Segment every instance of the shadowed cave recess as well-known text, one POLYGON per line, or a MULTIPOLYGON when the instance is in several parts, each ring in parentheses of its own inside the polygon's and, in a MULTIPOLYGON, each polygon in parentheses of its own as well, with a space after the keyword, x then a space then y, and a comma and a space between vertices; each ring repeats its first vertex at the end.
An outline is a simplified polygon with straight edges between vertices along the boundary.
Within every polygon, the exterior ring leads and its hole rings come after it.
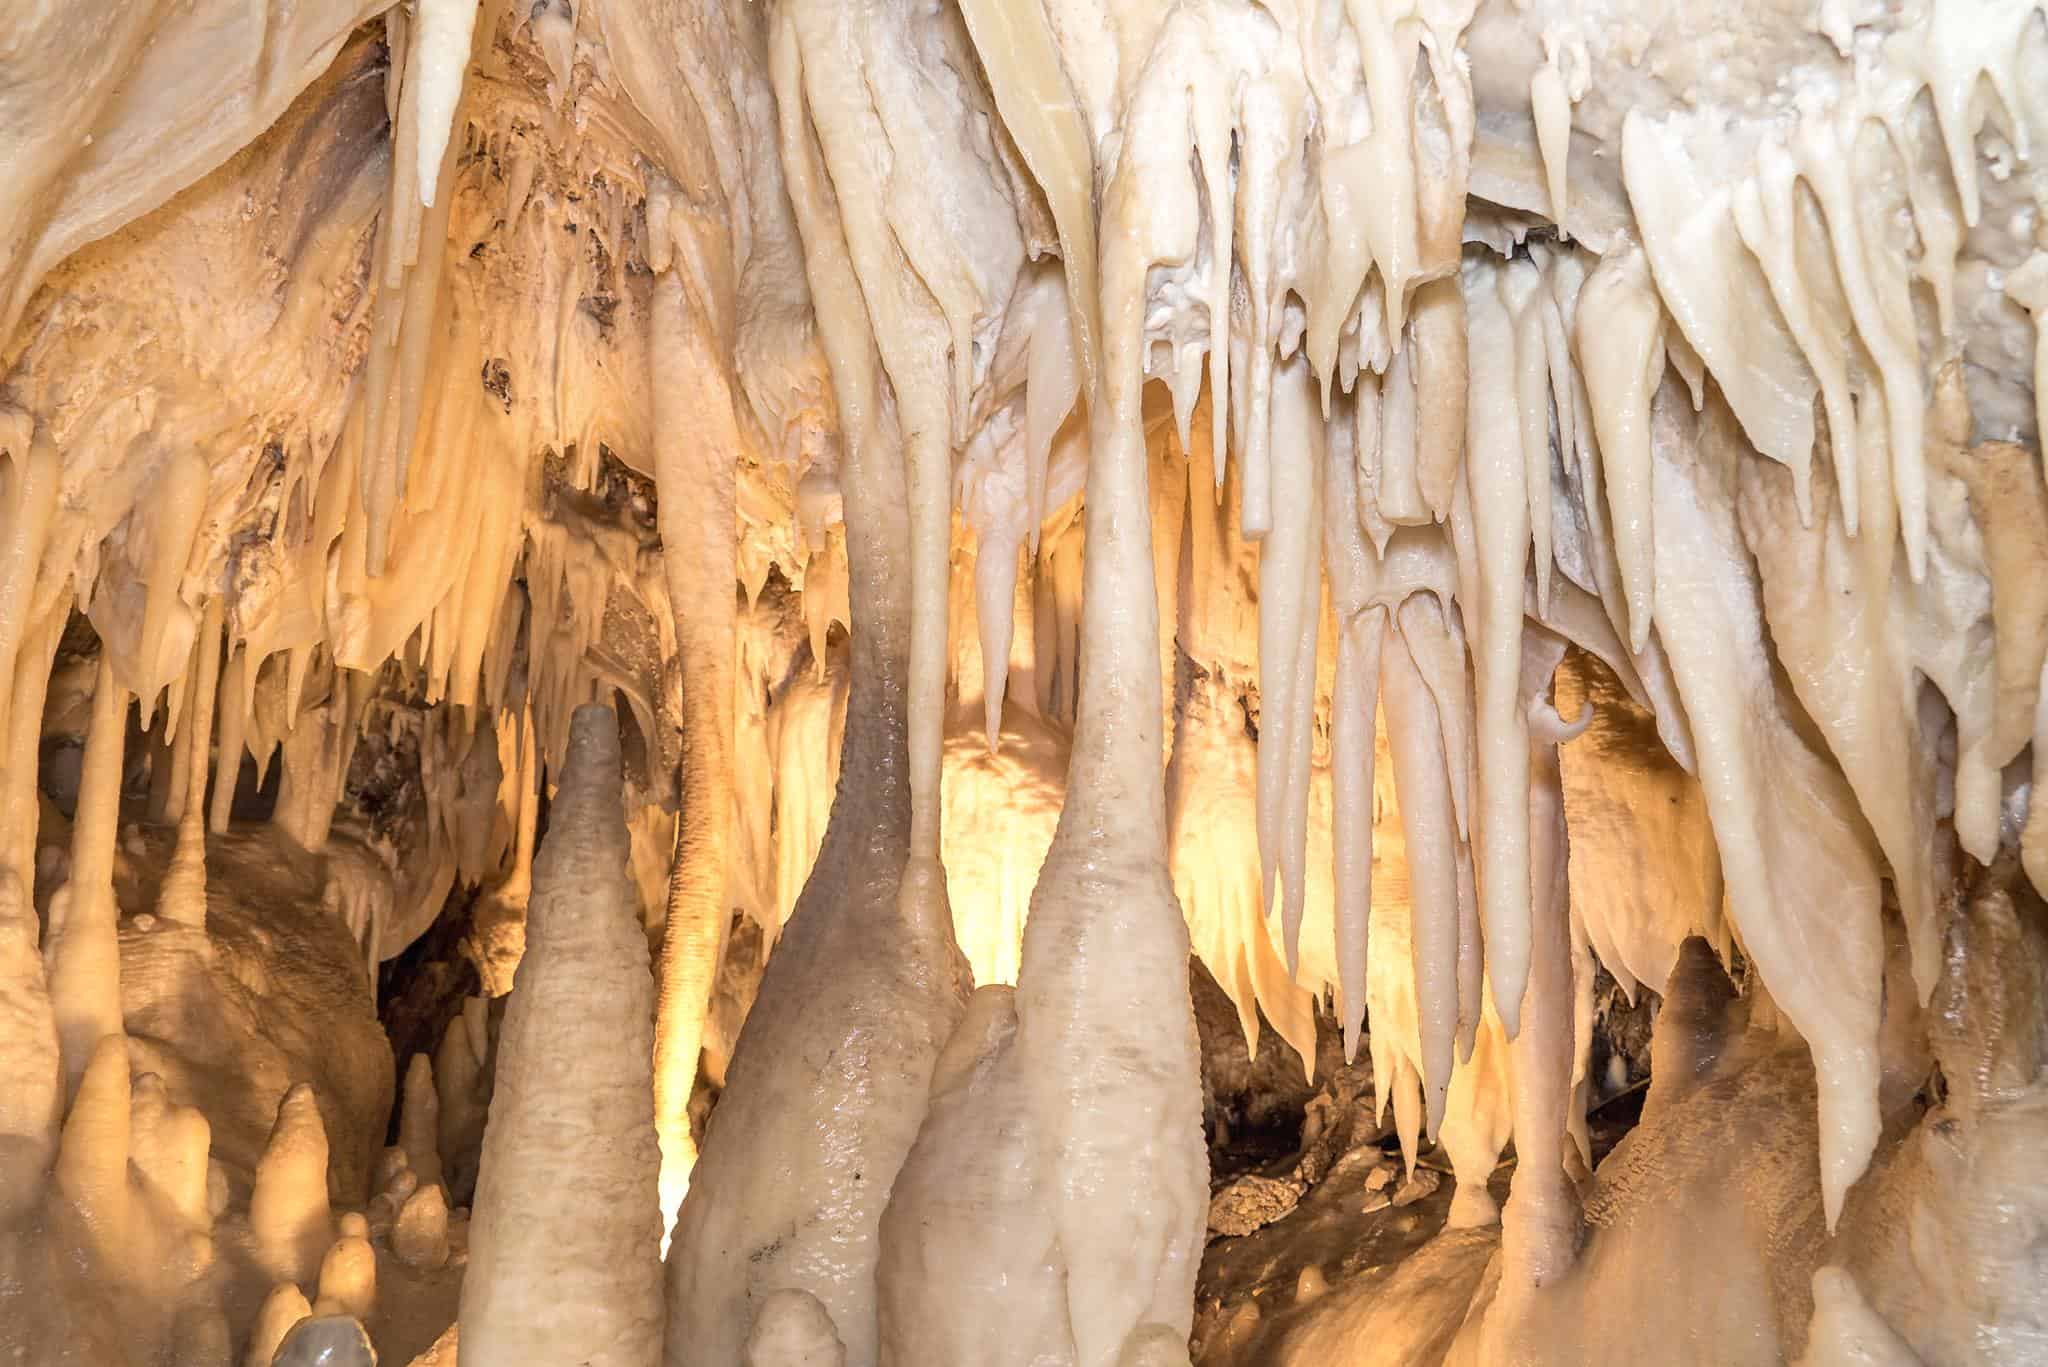
POLYGON ((1931 1367, 2048 1361, 2048 726, 2048 0, 0 0, 0 1362, 28 1367, 1931 1367))

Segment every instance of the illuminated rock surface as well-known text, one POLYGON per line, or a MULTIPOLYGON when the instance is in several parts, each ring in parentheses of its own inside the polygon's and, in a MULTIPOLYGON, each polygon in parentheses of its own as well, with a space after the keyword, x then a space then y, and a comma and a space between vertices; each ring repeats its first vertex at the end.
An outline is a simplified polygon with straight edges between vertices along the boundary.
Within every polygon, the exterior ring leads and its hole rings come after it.
POLYGON ((2031 1362, 2048 1353, 2038 1156, 2048 1147, 2048 801, 2048 481, 2048 6, 2037 0, 1817 0, 1722 10, 1611 1, 525 0, 79 1, 0 14, 0 995, 0 1359, 43 1365, 316 1361, 929 1364, 2031 1362))

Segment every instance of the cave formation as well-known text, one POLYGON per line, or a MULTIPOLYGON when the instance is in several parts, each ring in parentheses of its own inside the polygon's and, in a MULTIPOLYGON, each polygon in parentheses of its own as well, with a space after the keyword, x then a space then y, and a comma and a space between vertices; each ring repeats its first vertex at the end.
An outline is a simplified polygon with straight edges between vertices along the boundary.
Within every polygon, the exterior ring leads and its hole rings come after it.
POLYGON ((0 1359, 33 1367, 796 1367, 1066 1367, 1640 1363, 1896 1367, 2048 1362, 2048 810, 2031 792, 2048 761, 2048 0, 862 0, 9 0, 0 12, 0 1155, 0 1359))

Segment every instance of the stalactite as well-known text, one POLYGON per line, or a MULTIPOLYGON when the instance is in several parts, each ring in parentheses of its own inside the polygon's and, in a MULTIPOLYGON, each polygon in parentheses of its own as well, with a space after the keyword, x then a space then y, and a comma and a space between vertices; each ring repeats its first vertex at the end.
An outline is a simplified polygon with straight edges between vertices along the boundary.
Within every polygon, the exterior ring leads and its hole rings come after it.
MULTIPOLYGON (((176 846, 157 899, 155 912, 166 920, 203 929, 206 923, 207 874, 206 869, 207 793, 212 728, 218 690, 222 608, 217 598, 208 600, 194 647, 191 694, 180 736, 187 752, 185 793, 179 820, 176 846)), ((228 774, 223 781, 231 790, 234 778, 228 774)))
POLYGON ((720 380, 728 366, 716 353, 715 317, 709 300, 693 298, 680 269, 662 274, 655 287, 656 333, 650 353, 657 428, 663 435, 656 449, 657 487, 669 493, 659 501, 664 566, 682 670, 683 725, 679 820, 668 888, 666 923, 660 959, 655 1074, 657 1124, 663 1150, 661 1200, 665 1235, 676 1217, 697 1155, 687 1108, 696 1082, 703 1030, 729 918, 727 892, 732 846, 735 645, 735 465, 742 450, 730 392, 720 380))
POLYGON ((223 834, 228 830, 235 798, 246 740, 253 680, 249 676, 252 668, 247 648, 236 649, 231 639, 228 644, 228 659, 219 682, 219 737, 212 795, 207 818, 207 829, 216 834, 223 834))
POLYGON ((38 783, 43 715, 54 657, 60 640, 62 610, 49 613, 25 632, 16 654, 7 708, 0 708, 7 716, 4 755, 0 755, 0 863, 26 882, 34 882, 41 807, 38 783))
MULTIPOLYGON (((0 679, 17 679, 17 661, 23 654, 35 626, 33 609, 38 574, 56 513, 62 475, 62 458, 46 431, 37 431, 26 440, 26 449, 15 448, 0 475, 0 506, 5 509, 4 534, 0 534, 0 679)), ((13 733, 12 699, 0 703, 0 736, 13 733)), ((23 707, 35 701, 24 695, 23 707)))
MULTIPOLYGON (((1529 907, 1527 729, 1517 698, 1529 535, 1528 460, 1516 386, 1474 370, 1471 379, 1466 475, 1472 531, 1479 552, 1476 597, 1463 603, 1471 629, 1477 707, 1475 863, 1494 1004, 1510 1039, 1518 1032, 1520 1002, 1525 981, 1529 907)), ((1465 292, 1474 353, 1505 358, 1518 356, 1519 342, 1509 310, 1496 291, 1497 268, 1468 265, 1465 292)))
MULTIPOLYGON (((1338 624, 1338 642, 1331 710, 1331 748, 1336 951, 1339 974, 1338 1012, 1347 1062, 1355 1059, 1365 1017, 1373 886, 1373 829, 1377 718, 1386 609, 1372 602, 1378 559, 1368 551, 1356 516, 1355 469, 1341 438, 1331 444, 1323 536, 1323 556, 1338 624)), ((1349 427, 1339 424, 1340 435, 1349 436, 1349 427)))
POLYGON ((52 1007, 63 1052, 67 1096, 74 1092, 100 1040, 122 1032, 117 918, 113 884, 122 767, 129 697, 114 681, 111 659, 101 654, 81 774, 70 861, 70 881, 53 896, 44 946, 52 1007))

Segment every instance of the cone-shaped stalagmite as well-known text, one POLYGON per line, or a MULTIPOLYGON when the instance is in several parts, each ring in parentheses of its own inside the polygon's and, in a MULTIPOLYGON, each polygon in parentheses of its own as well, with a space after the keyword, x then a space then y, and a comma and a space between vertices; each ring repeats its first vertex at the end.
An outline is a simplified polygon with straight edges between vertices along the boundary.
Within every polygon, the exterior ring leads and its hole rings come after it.
POLYGON ((0 866, 0 1051, 8 1060, 7 1086, 0 1088, 0 1222, 37 1190, 54 1151, 63 1097, 63 1082, 57 1035, 37 944, 38 922, 21 877, 0 866))
POLYGON ((440 1107, 431 1062, 425 1054, 415 1054, 409 1064, 404 1079, 399 1136, 409 1166, 422 1186, 443 1182, 443 1170, 439 1152, 440 1107))
POLYGON ((461 1299, 459 1361, 466 1367, 535 1367, 572 1362, 597 1367, 651 1367, 660 1357, 664 1318, 659 1257, 658 1152, 652 1103, 653 983, 628 862, 617 723, 609 708, 586 705, 573 718, 565 771, 535 866, 525 948, 501 1031, 495 1089, 485 1135, 461 1299))
POLYGON ((328 1141, 312 1086, 301 1082, 290 1089, 280 1103, 278 1116, 257 1167, 248 1216, 260 1267, 274 1280, 312 1284, 334 1233, 328 1196, 328 1141))
POLYGON ((56 1188, 73 1205, 101 1257, 117 1261, 127 1244, 129 1231, 128 1173, 131 1133, 131 1100, 127 1036, 114 1033, 101 1038, 83 1074, 65 1122, 54 1171, 56 1188))

